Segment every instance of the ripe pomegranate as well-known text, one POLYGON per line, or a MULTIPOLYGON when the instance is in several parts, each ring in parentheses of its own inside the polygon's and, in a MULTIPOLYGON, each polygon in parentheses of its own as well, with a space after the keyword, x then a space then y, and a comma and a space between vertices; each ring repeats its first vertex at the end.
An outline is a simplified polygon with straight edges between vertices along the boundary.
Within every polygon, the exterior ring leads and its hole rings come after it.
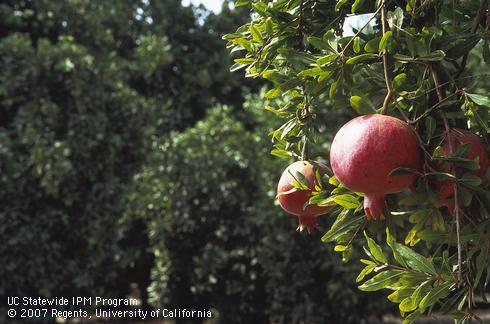
POLYGON ((277 191, 277 198, 280 205, 286 212, 298 216, 299 220, 299 225, 297 229, 299 232, 306 228, 310 233, 316 226, 316 221, 315 217, 329 212, 332 207, 321 207, 314 205, 310 205, 305 208, 303 207, 309 200, 313 188, 318 184, 315 175, 315 170, 318 169, 321 174, 326 174, 331 176, 331 172, 327 166, 317 162, 301 161, 297 161, 287 167, 283 173, 279 181, 277 191), (295 190, 293 184, 297 177, 296 172, 301 173, 307 181, 309 190, 295 190))
POLYGON ((393 117, 377 114, 356 117, 344 125, 335 136, 331 148, 330 157, 333 173, 344 186, 353 191, 365 193, 364 208, 367 219, 384 219, 386 208, 385 195, 399 192, 413 183, 416 175, 388 176, 391 171, 399 167, 405 167, 419 169, 421 159, 418 140, 414 132, 405 122, 393 117))
MULTIPOLYGON (((451 131, 451 136, 453 143, 453 149, 456 150, 463 144, 470 143, 471 147, 467 154, 466 158, 472 160, 479 157, 479 162, 480 168, 471 173, 483 179, 485 175, 486 171, 489 166, 489 152, 487 147, 481 138, 463 129, 453 128, 451 131)), ((439 203, 444 206, 448 207, 451 212, 454 210, 454 182, 448 180, 444 181, 434 181, 433 187, 437 193, 439 203)), ((451 156, 449 141, 445 132, 445 137, 441 145, 443 156, 451 156)), ((441 163, 440 168, 438 168, 444 172, 450 172, 451 168, 450 163, 441 163)))

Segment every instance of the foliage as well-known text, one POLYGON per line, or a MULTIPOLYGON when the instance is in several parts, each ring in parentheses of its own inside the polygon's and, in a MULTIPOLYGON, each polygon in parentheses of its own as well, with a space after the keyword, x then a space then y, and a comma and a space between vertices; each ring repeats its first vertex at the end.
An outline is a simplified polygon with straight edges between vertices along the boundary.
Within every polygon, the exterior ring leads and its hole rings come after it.
POLYGON ((133 205, 132 212, 148 222, 152 250, 156 257, 150 294, 152 305, 160 307, 212 307, 219 315, 220 323, 276 322, 281 323, 321 323, 331 321, 346 323, 361 323, 366 316, 386 307, 384 303, 371 303, 366 296, 352 296, 355 286, 351 282, 356 275, 352 272, 340 272, 340 263, 331 258, 324 258, 325 250, 309 238, 289 233, 298 219, 286 216, 273 203, 278 176, 277 171, 285 167, 282 161, 271 159, 267 151, 270 141, 265 135, 274 125, 261 109, 264 102, 251 95, 245 103, 246 110, 238 117, 228 106, 218 106, 209 112, 206 118, 182 133, 173 133, 167 140, 155 144, 150 163, 134 179, 137 193, 132 197, 133 205), (332 305, 339 305, 333 312, 332 305))
MULTIPOLYGON (((125 294, 130 280, 136 280, 126 272, 135 265, 139 268, 146 247, 145 230, 138 221, 122 222, 121 217, 127 207, 127 196, 132 190, 131 178, 145 162, 154 137, 165 136, 173 129, 182 129, 195 123, 209 107, 220 101, 240 106, 242 81, 228 72, 229 62, 221 58, 227 54, 217 33, 225 32, 217 15, 203 25, 193 8, 183 8, 179 1, 68 1, 42 0, 37 1, 3 1, 0 5, 0 123, 0 201, 3 207, 0 213, 0 232, 4 239, 0 253, 4 265, 0 269, 0 277, 5 278, 0 285, 0 296, 68 296, 118 295, 125 294)), ((224 20, 232 25, 237 18, 231 14, 224 20)))
POLYGON ((261 78, 273 81, 276 86, 264 95, 268 98, 285 97, 283 104, 267 108, 286 121, 272 133, 275 155, 282 157, 311 158, 315 156, 308 149, 312 142, 326 143, 329 139, 324 133, 326 128, 332 129, 321 116, 352 108, 357 114, 385 113, 405 120, 417 132, 425 160, 422 170, 395 170, 393 176, 406 172, 417 172, 416 196, 400 195, 390 197, 389 205, 391 213, 385 222, 366 222, 359 194, 350 192, 331 177, 329 185, 317 191, 309 203, 338 205, 336 222, 324 236, 324 241, 337 243, 335 250, 342 253, 344 259, 348 260, 363 228, 368 230, 365 266, 357 281, 371 273, 376 274, 361 285, 360 289, 370 291, 385 288, 394 290, 388 299, 400 304, 400 311, 408 324, 426 312, 449 313, 460 322, 467 322, 473 317, 474 295, 486 290, 490 276, 488 247, 490 243, 488 211, 489 207, 488 175, 482 180, 470 173, 478 167, 478 162, 466 158, 468 147, 453 151, 448 157, 441 153, 440 145, 445 134, 453 127, 466 128, 486 140, 489 131, 488 122, 490 99, 487 95, 489 51, 487 1, 440 1, 434 2, 352 1, 340 0, 335 2, 302 0, 282 1, 240 0, 236 6, 247 6, 253 11, 250 21, 224 37, 235 60, 232 70, 244 69, 247 77, 261 78), (433 185, 435 179, 451 181, 456 187, 454 216, 438 204, 433 185), (343 34, 342 23, 349 13, 356 14, 371 13, 372 29, 359 28, 352 37, 343 34), (385 241, 392 251, 393 258, 388 258, 384 249, 368 236, 383 232, 385 227, 390 229, 385 241), (436 161, 445 161, 449 167, 444 168, 436 161))

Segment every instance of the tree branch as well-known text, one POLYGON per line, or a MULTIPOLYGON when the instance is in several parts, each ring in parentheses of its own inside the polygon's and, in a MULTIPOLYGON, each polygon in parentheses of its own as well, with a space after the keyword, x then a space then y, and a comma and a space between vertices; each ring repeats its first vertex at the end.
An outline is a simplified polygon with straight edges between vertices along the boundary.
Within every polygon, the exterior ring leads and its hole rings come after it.
MULTIPOLYGON (((387 50, 385 46, 382 53, 383 57, 383 65, 384 75, 387 91, 383 104, 381 112, 383 115, 387 113, 388 105, 393 94, 394 93, 389 76, 388 65, 388 59, 387 50)), ((380 5, 381 11, 381 15, 382 31, 383 37, 387 31, 386 8, 386 0, 383 0, 381 6, 380 5)))
MULTIPOLYGON (((471 27, 470 34, 475 34, 476 31, 484 14, 485 10, 486 12, 489 5, 489 0, 481 0, 479 9, 471 27)), ((456 78, 460 76, 464 71, 465 70, 469 53, 468 51, 463 57, 461 63, 460 68, 457 74, 456 73, 456 78)), ((487 21, 489 18, 490 16, 487 16, 487 21)))
MULTIPOLYGON (((458 268, 458 282, 461 282, 462 278, 462 251, 460 233, 460 224, 459 201, 459 197, 457 183, 455 182, 453 186, 454 194, 454 201, 455 201, 453 214, 454 214, 456 226, 457 246, 458 268)), ((439 68, 438 63, 429 63, 429 65, 435 86, 438 99, 439 102, 444 101, 443 87, 439 86, 441 85, 440 72, 439 68)), ((446 116, 444 112, 441 113, 443 120, 450 151, 451 156, 455 150, 450 127, 446 116)), ((452 164, 452 169, 451 171, 454 176, 457 177, 456 167, 452 164)))

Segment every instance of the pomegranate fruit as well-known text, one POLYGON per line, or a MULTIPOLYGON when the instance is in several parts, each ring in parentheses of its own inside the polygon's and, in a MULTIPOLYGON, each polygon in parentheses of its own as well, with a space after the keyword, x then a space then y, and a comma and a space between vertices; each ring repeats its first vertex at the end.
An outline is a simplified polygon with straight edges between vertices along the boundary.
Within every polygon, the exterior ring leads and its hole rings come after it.
POLYGON ((306 228, 310 233, 316 226, 316 217, 329 212, 332 207, 320 207, 316 205, 310 205, 304 208, 304 205, 310 200, 312 189, 318 184, 315 175, 316 168, 322 174, 326 174, 331 177, 331 172, 327 166, 317 162, 301 161, 297 161, 287 167, 280 178, 277 189, 277 199, 282 209, 291 214, 298 216, 299 220, 299 225, 297 230, 302 231, 306 228), (297 172, 303 175, 307 182, 309 189, 305 190, 295 189, 293 183, 298 180, 297 172))
POLYGON ((390 172, 399 167, 406 167, 416 169, 420 169, 420 152, 418 140, 414 132, 405 122, 393 117, 377 114, 356 117, 344 125, 335 136, 331 146, 330 159, 332 170, 339 182, 352 191, 364 193, 364 208, 367 219, 383 219, 387 208, 385 198, 386 194, 399 192, 413 184, 416 175, 389 176, 390 172))
MULTIPOLYGON (((451 136, 453 143, 453 148, 455 151, 462 145, 468 143, 472 145, 468 152, 466 158, 473 160, 478 157, 480 168, 471 173, 483 179, 485 175, 486 171, 489 166, 489 154, 487 146, 480 137, 462 129, 454 128, 451 131, 451 136)), ((454 182, 448 180, 444 181, 433 181, 433 187, 437 193, 438 201, 442 206, 446 206, 452 212, 454 209, 454 182)), ((449 141, 445 133, 445 137, 441 145, 443 156, 451 156, 449 141)), ((443 162, 439 165, 439 169, 445 172, 450 172, 451 168, 450 163, 443 162)))

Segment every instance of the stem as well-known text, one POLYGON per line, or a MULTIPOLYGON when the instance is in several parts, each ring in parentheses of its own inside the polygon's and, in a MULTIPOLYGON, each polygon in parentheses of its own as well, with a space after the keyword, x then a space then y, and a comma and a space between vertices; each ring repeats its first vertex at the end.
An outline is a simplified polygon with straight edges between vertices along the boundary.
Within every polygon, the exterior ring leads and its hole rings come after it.
POLYGON ((358 227, 350 239, 347 244, 347 246, 351 245, 353 242, 353 241, 359 232, 364 229, 367 223, 367 220, 364 220, 362 224, 358 227))
POLYGON ((400 270, 411 273, 416 272, 411 269, 395 265, 389 264, 381 264, 379 265, 383 265, 389 268, 396 269, 396 270, 400 270))
MULTIPOLYGON (((388 65, 388 56, 386 47, 385 47, 382 54, 383 56, 383 65, 384 75, 387 91, 383 104, 381 112, 382 115, 385 115, 387 112, 389 102, 394 93, 389 76, 388 65)), ((386 9, 386 0, 382 0, 381 9, 381 15, 382 31, 383 37, 387 32, 386 9)))
MULTIPOLYGON (((458 271, 458 282, 461 282, 462 278, 462 251, 460 235, 460 222, 459 205, 459 201, 458 188, 455 182, 453 186, 454 192, 454 200, 455 202, 454 211, 456 227, 457 243, 458 271)), ((444 101, 443 88, 440 86, 441 82, 437 63, 433 63, 428 65, 431 71, 434 83, 436 87, 436 91, 439 102, 444 101)), ((443 120, 451 156, 454 152, 454 144, 452 138, 449 124, 446 116, 444 112, 441 113, 443 120)), ((456 169, 453 163, 451 172, 457 178, 456 169)))
POLYGON ((343 55, 345 51, 354 40, 355 38, 359 36, 362 32, 376 16, 380 11, 383 7, 383 5, 380 5, 380 6, 369 20, 360 28, 357 32, 349 41, 344 48, 339 54, 343 55))
MULTIPOLYGON (((484 13, 487 9, 488 4, 489 6, 488 0, 482 0, 476 16, 471 27, 470 34, 475 34, 476 31, 484 13)), ((456 75, 456 77, 459 77, 463 72, 466 66, 469 53, 468 51, 463 57, 461 63, 460 69, 456 75)))
POLYGON ((310 125, 310 121, 309 116, 310 118, 309 102, 304 85, 302 88, 303 92, 303 96, 304 104, 303 111, 301 112, 302 116, 301 117, 306 119, 306 128, 305 132, 303 136, 303 146, 301 152, 301 157, 303 161, 304 161, 308 160, 309 156, 308 143, 308 138, 310 135, 311 128, 310 125))
POLYGON ((304 161, 308 160, 308 154, 309 156, 308 147, 308 140, 306 135, 304 135, 303 138, 303 145, 301 153, 301 160, 304 161))
POLYGON ((298 29, 301 34, 302 34, 303 20, 303 12, 304 0, 302 0, 300 1, 299 10, 299 16, 298 29))

